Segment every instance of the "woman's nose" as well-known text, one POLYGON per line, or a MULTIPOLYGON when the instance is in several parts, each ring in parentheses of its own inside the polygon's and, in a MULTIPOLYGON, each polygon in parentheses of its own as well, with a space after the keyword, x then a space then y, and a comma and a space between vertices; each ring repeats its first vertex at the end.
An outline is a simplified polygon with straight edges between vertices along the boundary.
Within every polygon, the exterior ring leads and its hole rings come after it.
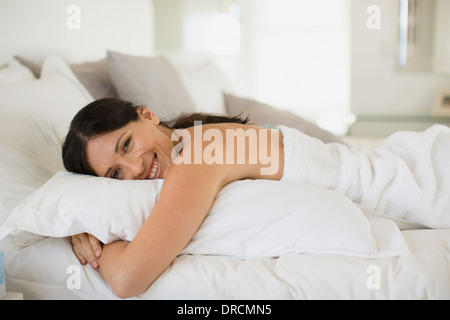
POLYGON ((125 174, 125 178, 128 179, 137 179, 142 173, 144 169, 143 162, 143 158, 141 157, 130 157, 125 160, 125 162, 124 167, 126 171, 125 174))

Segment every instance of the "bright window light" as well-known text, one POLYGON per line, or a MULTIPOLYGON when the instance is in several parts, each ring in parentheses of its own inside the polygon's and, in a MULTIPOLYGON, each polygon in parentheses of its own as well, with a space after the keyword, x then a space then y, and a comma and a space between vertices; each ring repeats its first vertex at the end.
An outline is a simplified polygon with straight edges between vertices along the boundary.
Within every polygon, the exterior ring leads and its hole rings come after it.
POLYGON ((195 2, 189 3, 193 6, 185 10, 183 17, 182 38, 183 44, 183 48, 186 52, 199 53, 212 53, 218 55, 236 55, 240 53, 241 27, 239 17, 240 13, 238 5, 234 3, 224 9, 212 5, 215 3, 204 0, 199 5, 195 6, 195 2))
POLYGON ((300 115, 308 117, 312 120, 316 120, 326 112, 348 112, 350 108, 350 37, 349 0, 266 0, 266 15, 265 20, 260 29, 259 34, 256 62, 255 94, 258 99, 272 104, 280 108, 290 110, 300 115))
POLYGON ((212 23, 209 44, 210 42, 210 48, 213 53, 219 55, 235 55, 239 53, 240 49, 240 23, 238 19, 228 14, 215 14, 212 20, 212 23))
POLYGON ((338 0, 313 0, 266 0, 266 24, 273 26, 331 26, 342 25, 346 16, 342 14, 343 2, 338 0))

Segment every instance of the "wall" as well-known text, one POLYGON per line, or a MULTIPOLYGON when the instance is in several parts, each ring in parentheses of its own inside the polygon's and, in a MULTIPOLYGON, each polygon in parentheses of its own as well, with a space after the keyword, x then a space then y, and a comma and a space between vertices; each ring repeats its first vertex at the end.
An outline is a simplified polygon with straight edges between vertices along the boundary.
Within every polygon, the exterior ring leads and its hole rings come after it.
POLYGON ((433 52, 434 58, 434 68, 438 70, 443 70, 450 75, 450 19, 447 17, 450 12, 450 1, 446 0, 436 0, 434 27, 435 32, 433 52))
POLYGON ((147 55, 151 54, 154 50, 153 27, 153 6, 151 0, 31 0, 0 0, 0 65, 5 64, 13 55, 19 55, 35 61, 41 61, 50 53, 58 54, 71 63, 75 63, 104 58, 107 49, 126 51, 125 53, 147 55), (69 10, 75 8, 75 11, 69 10))
POLYGON ((397 66, 397 53, 399 0, 352 0, 351 37, 352 48, 351 77, 351 111, 357 114, 396 115, 429 115, 437 94, 441 89, 450 88, 450 75, 413 72, 400 72, 397 66), (366 25, 367 18, 370 16, 366 11, 369 5, 376 5, 380 7, 381 29, 369 30, 366 25))

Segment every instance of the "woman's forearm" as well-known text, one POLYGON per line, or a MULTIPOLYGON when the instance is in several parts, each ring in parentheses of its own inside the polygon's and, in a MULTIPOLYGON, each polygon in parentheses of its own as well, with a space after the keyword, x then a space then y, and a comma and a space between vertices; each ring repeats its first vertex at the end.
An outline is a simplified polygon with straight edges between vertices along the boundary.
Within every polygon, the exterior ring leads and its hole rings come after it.
POLYGON ((121 298, 127 298, 139 294, 138 288, 133 285, 132 275, 127 265, 126 261, 125 250, 129 243, 124 241, 118 241, 104 245, 102 254, 99 260, 100 264, 99 271, 102 276, 109 284, 116 295, 121 298))
MULTIPOLYGON (((108 283, 111 287, 114 293, 120 298, 129 298, 144 293, 148 288, 159 276, 164 270, 168 262, 161 267, 160 262, 159 255, 153 255, 152 263, 146 263, 144 269, 141 257, 146 254, 140 254, 136 255, 136 250, 132 249, 129 242, 121 241, 117 241, 112 243, 104 245, 102 254, 99 260, 99 271, 102 276, 108 283), (146 270, 144 273, 142 269, 146 270)), ((137 252, 143 252, 141 249, 137 252)), ((148 251, 151 252, 150 248, 148 251)))

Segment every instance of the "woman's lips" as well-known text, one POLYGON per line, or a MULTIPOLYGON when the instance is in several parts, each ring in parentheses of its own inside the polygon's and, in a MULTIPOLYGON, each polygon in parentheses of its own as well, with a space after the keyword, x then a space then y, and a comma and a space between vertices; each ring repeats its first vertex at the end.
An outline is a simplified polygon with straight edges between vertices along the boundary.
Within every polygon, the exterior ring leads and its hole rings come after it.
POLYGON ((148 176, 147 174, 147 179, 156 179, 159 177, 160 171, 160 167, 157 155, 155 154, 152 164, 149 169, 148 176))

